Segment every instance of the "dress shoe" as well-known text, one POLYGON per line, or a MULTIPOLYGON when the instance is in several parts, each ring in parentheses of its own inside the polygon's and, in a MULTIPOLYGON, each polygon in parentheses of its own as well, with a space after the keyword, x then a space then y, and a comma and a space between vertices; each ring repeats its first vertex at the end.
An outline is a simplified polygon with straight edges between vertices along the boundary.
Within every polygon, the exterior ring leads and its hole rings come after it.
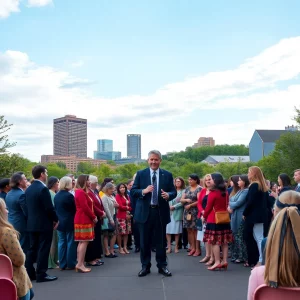
POLYGON ((169 271, 167 267, 163 267, 158 269, 160 270, 158 272, 163 275, 167 277, 173 276, 172 275, 170 271, 169 271))
POLYGON ((150 249, 153 251, 151 252, 156 252, 156 249, 154 248, 150 249))
POLYGON ((37 278, 36 281, 37 282, 45 282, 54 281, 58 279, 56 276, 51 276, 47 275, 47 276, 41 278, 37 278))
POLYGON ((136 253, 140 252, 140 248, 138 247, 136 247, 134 252, 136 253))
POLYGON ((149 274, 150 273, 150 269, 148 268, 143 267, 142 269, 138 274, 139 277, 143 277, 149 274))

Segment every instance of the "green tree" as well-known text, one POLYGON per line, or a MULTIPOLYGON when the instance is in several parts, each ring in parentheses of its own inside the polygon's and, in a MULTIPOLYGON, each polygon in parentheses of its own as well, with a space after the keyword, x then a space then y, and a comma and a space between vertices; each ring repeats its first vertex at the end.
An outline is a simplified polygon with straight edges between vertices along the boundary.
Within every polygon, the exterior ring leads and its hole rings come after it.
POLYGON ((9 178, 13 175, 12 174, 18 171, 20 171, 24 172, 27 176, 31 177, 31 169, 36 164, 32 162, 18 154, 0 154, 0 178, 9 178))
POLYGON ((66 166, 67 165, 63 162, 60 162, 60 161, 56 163, 57 165, 58 166, 63 169, 67 169, 66 166))
POLYGON ((54 176, 58 178, 62 178, 63 177, 70 171, 57 165, 57 163, 50 163, 46 165, 48 173, 48 176, 54 176))
POLYGON ((77 174, 91 174, 95 172, 97 168, 92 165, 91 163, 87 162, 80 162, 77 167, 77 174))
POLYGON ((296 106, 295 108, 296 114, 293 119, 298 125, 299 128, 300 126, 300 108, 299 110, 296 106))
POLYGON ((5 133, 10 129, 13 124, 10 124, 5 120, 3 115, 0 115, 0 153, 5 153, 7 149, 12 147, 16 145, 16 143, 10 143, 8 139, 8 135, 5 133))

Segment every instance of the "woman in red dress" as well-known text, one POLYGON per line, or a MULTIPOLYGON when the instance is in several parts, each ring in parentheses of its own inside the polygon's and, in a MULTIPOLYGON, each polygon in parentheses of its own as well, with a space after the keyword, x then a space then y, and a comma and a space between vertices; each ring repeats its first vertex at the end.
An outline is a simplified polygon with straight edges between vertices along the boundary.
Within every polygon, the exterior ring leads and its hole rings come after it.
POLYGON ((119 249, 119 253, 122 254, 127 254, 131 253, 127 250, 127 247, 128 235, 131 234, 131 216, 130 212, 132 209, 130 205, 130 199, 128 194, 126 185, 122 183, 117 186, 117 191, 116 200, 119 205, 117 212, 117 216, 118 234, 117 238, 119 249), (124 247, 122 249, 122 238, 124 247))
POLYGON ((207 224, 205 232, 203 241, 207 243, 212 245, 212 249, 215 261, 214 265, 208 268, 208 270, 224 269, 227 270, 228 262, 227 264, 228 252, 228 244, 232 242, 233 238, 229 219, 229 222, 225 224, 216 224, 215 212, 227 212, 228 202, 229 202, 228 195, 223 177, 220 173, 212 173, 211 176, 212 187, 208 196, 207 206, 204 211, 203 218, 207 224), (223 258, 222 264, 220 258, 220 246, 222 246, 223 258))
POLYGON ((94 231, 94 227, 98 220, 94 212, 94 203, 92 198, 88 194, 90 186, 89 175, 80 175, 77 180, 77 188, 75 192, 75 198, 76 212, 74 220, 74 240, 78 242, 77 253, 77 259, 76 272, 89 273, 91 269, 85 267, 84 263, 87 246, 90 241, 93 241, 95 236, 94 231))

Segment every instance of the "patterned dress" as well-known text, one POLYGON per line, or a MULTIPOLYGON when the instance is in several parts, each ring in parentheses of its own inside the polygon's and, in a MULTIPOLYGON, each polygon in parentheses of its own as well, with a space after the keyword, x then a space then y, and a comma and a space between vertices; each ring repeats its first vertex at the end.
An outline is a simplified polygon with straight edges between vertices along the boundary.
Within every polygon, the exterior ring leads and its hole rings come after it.
MULTIPOLYGON (((188 210, 184 209, 183 220, 183 227, 185 228, 197 230, 196 221, 197 219, 198 209, 196 205, 188 210), (187 219, 187 215, 190 214, 191 214, 191 219, 189 222, 187 219)), ((184 208, 185 207, 190 204, 197 202, 197 195, 202 189, 203 188, 199 186, 193 191, 191 191, 191 187, 186 188, 185 192, 185 199, 191 199, 192 201, 192 203, 188 203, 184 204, 184 208)))

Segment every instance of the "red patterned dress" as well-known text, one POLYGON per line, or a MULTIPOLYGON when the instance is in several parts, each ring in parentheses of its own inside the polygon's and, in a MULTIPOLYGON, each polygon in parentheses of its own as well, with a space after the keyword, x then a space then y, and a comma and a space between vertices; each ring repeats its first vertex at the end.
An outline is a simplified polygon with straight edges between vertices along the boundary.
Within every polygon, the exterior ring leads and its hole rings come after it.
POLYGON ((215 212, 222 211, 227 211, 228 201, 228 194, 226 191, 223 195, 222 192, 218 190, 211 190, 208 196, 207 204, 203 215, 207 222, 206 229, 204 235, 203 242, 207 242, 208 244, 217 245, 221 245, 230 243, 233 241, 233 237, 231 229, 230 223, 226 224, 216 224, 215 216, 215 212))
POLYGON ((122 196, 118 194, 116 196, 116 201, 118 202, 119 206, 117 212, 117 218, 118 234, 121 235, 126 235, 131 234, 131 217, 130 212, 132 209, 130 205, 130 199, 128 195, 122 196))

